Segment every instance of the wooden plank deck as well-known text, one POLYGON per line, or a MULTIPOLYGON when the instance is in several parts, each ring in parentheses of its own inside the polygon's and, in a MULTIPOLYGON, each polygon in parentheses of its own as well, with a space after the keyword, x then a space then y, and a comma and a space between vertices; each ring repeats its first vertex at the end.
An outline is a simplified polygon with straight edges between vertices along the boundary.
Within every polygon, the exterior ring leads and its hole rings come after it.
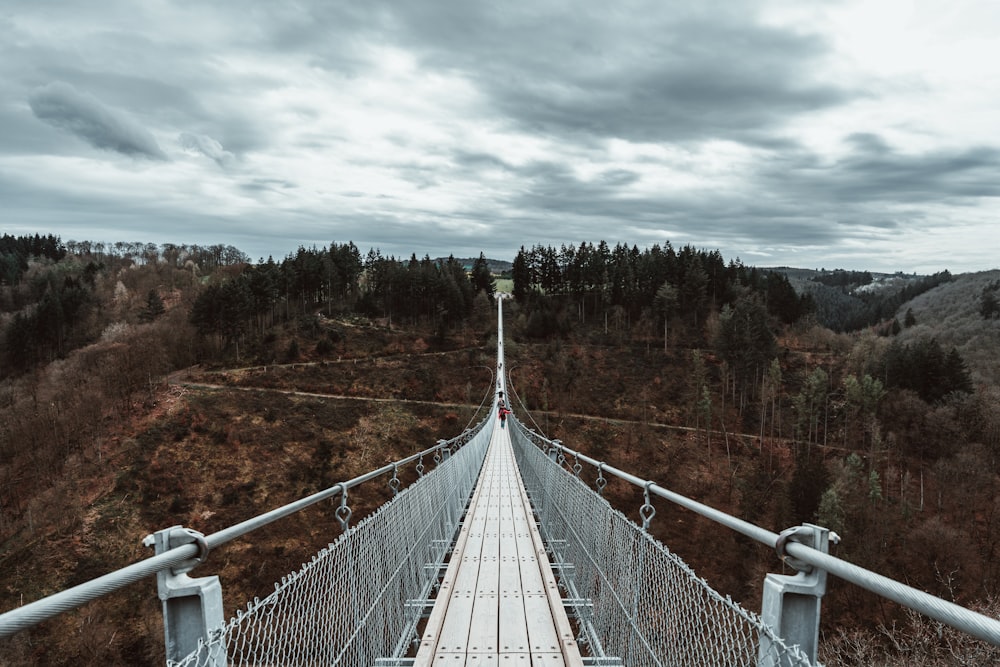
POLYGON ((416 667, 482 665, 582 666, 582 660, 570 625, 514 459, 508 431, 498 424, 493 433, 486 461, 425 631, 414 663, 416 667))

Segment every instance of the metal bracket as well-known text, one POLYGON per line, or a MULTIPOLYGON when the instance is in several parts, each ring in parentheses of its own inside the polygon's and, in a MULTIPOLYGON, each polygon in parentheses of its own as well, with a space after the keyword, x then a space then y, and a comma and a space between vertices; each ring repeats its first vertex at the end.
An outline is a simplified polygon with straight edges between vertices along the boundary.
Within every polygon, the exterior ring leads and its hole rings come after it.
POLYGON ((813 567, 787 554, 787 545, 789 541, 796 542, 812 546, 815 534, 815 527, 808 525, 800 525, 783 530, 779 535, 775 545, 775 551, 778 557, 789 566, 802 573, 807 574, 813 572, 813 567))
POLYGON ((155 554, 159 554, 188 544, 195 544, 198 549, 198 555, 170 569, 174 575, 184 574, 192 570, 206 560, 210 550, 204 534, 189 528, 185 528, 178 525, 147 536, 142 541, 143 547, 156 547, 155 554), (160 542, 161 533, 163 542, 162 551, 160 542))
POLYGON ((398 496, 401 482, 398 476, 398 465, 394 463, 393 466, 393 476, 389 479, 388 485, 394 497, 398 496))
MULTIPOLYGON (((217 576, 193 578, 186 574, 204 561, 210 551, 204 535, 196 531, 180 526, 174 526, 147 536, 143 541, 143 546, 154 547, 157 555, 187 544, 195 544, 198 548, 198 555, 172 568, 165 569, 157 573, 158 598, 162 601, 165 645, 168 662, 181 660, 198 648, 199 641, 207 641, 224 626, 224 616, 221 585, 217 576)), ((203 664, 213 667, 226 667, 226 647, 220 643, 211 646, 203 664)))
POLYGON ((650 487, 655 483, 652 481, 646 481, 644 488, 644 504, 640 507, 639 514, 643 521, 642 526, 643 533, 647 531, 651 521, 656 513, 655 507, 651 504, 650 493, 650 487))
MULTIPOLYGON (((796 645, 812 662, 816 661, 822 597, 826 589, 827 572, 787 555, 788 542, 799 543, 828 554, 830 541, 839 542, 839 537, 825 528, 811 524, 805 524, 781 531, 774 547, 780 559, 798 571, 795 575, 766 574, 764 583, 761 616, 767 626, 789 646, 796 645)), ((770 637, 761 633, 758 666, 770 667, 784 664, 778 658, 770 637)))
POLYGON ((603 496, 603 490, 607 485, 607 481, 603 474, 605 463, 601 462, 598 466, 598 476, 595 481, 595 485, 597 492, 599 496, 603 496))
POLYGON ((348 488, 341 482, 341 503, 335 511, 335 515, 343 532, 346 532, 349 528, 350 519, 352 515, 352 511, 348 504, 348 488))

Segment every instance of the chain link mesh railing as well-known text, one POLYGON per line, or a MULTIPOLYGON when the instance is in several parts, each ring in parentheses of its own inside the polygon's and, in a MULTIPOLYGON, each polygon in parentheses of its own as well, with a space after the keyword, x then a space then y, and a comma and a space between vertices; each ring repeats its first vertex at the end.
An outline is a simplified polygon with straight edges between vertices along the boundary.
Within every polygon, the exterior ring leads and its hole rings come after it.
POLYGON ((811 661, 796 648, 787 646, 755 615, 714 590, 677 556, 621 513, 560 464, 550 459, 518 422, 511 420, 515 455, 546 541, 553 552, 553 563, 562 573, 560 581, 579 622, 581 647, 596 657, 615 657, 631 667, 677 665, 710 665, 743 666, 766 664, 809 667, 811 661), (766 634, 772 655, 758 655, 761 636, 766 634))
POLYGON ((437 579, 437 567, 446 556, 482 466, 492 430, 492 420, 464 446, 385 505, 339 537, 296 572, 284 578, 267 598, 254 601, 225 625, 223 630, 186 658, 173 664, 179 667, 208 667, 224 649, 228 665, 374 665, 377 660, 404 656, 415 634, 424 603, 437 579))

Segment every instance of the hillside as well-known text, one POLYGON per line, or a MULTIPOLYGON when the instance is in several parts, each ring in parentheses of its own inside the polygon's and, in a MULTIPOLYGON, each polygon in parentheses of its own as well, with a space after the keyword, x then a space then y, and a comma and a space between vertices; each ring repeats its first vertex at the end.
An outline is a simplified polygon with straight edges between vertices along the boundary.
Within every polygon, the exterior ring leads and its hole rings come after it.
POLYGON ((976 382, 1000 386, 1000 320, 983 318, 980 312, 981 295, 984 288, 1000 279, 1000 270, 956 275, 953 281, 943 284, 903 304, 897 311, 897 320, 904 322, 907 311, 912 311, 916 324, 901 331, 898 337, 904 343, 935 337, 945 349, 957 348, 969 366, 971 374, 976 382))
POLYGON ((781 267, 773 270, 786 276, 797 293, 810 299, 815 319, 824 326, 838 332, 850 332, 883 325, 892 318, 902 303, 953 278, 947 270, 928 276, 919 275, 874 273, 866 271, 822 270, 809 270, 781 267))

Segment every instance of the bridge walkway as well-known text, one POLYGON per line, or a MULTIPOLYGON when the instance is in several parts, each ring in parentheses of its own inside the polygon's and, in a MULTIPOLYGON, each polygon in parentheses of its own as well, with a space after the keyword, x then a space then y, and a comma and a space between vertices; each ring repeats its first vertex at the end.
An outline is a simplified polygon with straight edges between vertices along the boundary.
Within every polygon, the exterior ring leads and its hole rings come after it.
POLYGON ((493 433, 484 465, 428 622, 414 663, 417 667, 479 665, 579 666, 583 663, 553 575, 512 450, 509 431, 498 424, 493 433))

